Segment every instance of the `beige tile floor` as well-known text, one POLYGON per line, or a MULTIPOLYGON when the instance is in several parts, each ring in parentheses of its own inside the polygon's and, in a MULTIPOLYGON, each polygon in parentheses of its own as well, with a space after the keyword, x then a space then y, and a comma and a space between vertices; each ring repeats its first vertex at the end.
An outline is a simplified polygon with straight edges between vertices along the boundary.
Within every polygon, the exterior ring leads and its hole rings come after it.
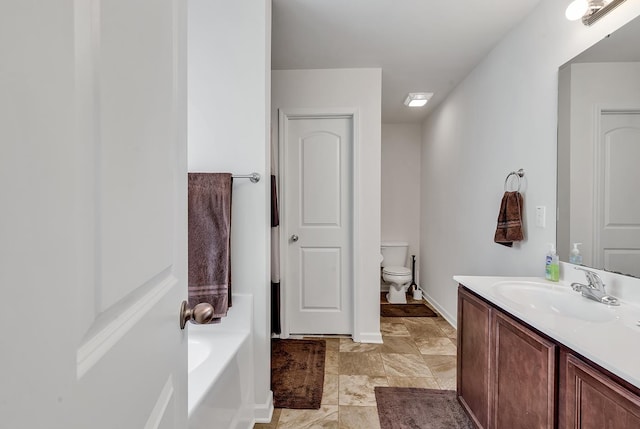
MULTIPOLYGON (((374 392, 374 386, 413 387, 440 389, 456 389, 456 331, 442 316, 428 318, 381 317, 381 328, 384 344, 369 344, 355 343, 349 338, 326 338, 327 346, 322 404, 320 410, 275 409, 270 424, 255 424, 255 429, 302 429, 307 428, 380 429, 374 392)), ((408 298, 409 303, 419 302, 408 298)))

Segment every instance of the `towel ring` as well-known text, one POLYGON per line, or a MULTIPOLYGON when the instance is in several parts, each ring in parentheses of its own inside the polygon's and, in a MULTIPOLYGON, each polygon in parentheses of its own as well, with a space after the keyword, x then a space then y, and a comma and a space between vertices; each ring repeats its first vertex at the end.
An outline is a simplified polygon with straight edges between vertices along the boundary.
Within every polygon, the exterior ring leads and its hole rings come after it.
POLYGON ((517 177, 517 188, 515 191, 519 192, 521 187, 521 180, 520 180, 524 175, 525 174, 523 169, 519 169, 518 171, 513 171, 508 174, 505 179, 504 186, 504 191, 507 192, 508 190, 508 186, 507 188, 509 178, 514 175, 517 177))

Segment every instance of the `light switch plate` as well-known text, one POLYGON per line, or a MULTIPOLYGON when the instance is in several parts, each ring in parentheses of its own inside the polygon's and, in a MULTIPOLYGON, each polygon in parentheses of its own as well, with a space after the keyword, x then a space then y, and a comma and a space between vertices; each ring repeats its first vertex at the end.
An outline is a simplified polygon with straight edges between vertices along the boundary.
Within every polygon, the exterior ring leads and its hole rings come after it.
POLYGON ((545 228, 546 226, 546 206, 536 206, 535 221, 536 226, 541 228, 545 228))

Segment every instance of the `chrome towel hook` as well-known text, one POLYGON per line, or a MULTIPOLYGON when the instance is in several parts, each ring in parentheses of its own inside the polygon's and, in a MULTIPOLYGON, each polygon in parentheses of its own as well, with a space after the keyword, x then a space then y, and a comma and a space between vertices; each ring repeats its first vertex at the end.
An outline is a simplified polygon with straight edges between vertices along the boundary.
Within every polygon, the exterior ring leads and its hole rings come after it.
POLYGON ((521 168, 520 170, 510 172, 507 176, 506 176, 504 184, 504 191, 507 192, 508 190, 508 182, 510 177, 514 175, 516 176, 517 180, 517 188, 515 191, 519 192, 521 188, 521 179, 524 175, 525 173, 523 169, 521 168))

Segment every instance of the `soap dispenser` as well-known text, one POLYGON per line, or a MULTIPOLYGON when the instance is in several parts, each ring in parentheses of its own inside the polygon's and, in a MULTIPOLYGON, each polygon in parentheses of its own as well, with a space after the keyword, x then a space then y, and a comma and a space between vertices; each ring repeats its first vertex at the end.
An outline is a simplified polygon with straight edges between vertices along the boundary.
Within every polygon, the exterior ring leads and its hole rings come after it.
POLYGON ((583 243, 573 243, 573 248, 570 253, 570 263, 578 265, 582 265, 582 256, 579 251, 578 246, 582 244, 583 243))
POLYGON ((549 243, 550 249, 546 256, 545 265, 545 279, 556 282, 559 281, 559 260, 554 243, 549 243))

